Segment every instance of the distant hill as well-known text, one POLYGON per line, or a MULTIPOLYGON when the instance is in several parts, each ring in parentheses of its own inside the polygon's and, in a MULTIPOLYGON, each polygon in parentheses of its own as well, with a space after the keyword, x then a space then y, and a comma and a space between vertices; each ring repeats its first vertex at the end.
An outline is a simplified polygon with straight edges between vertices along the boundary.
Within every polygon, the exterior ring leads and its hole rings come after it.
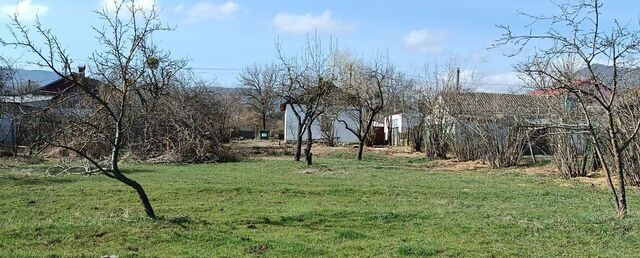
MULTIPOLYGON (((619 69, 618 82, 622 82, 626 86, 635 86, 640 85, 640 69, 635 68, 631 69, 619 69)), ((612 82, 614 75, 614 70, 613 66, 599 64, 592 65, 594 73, 606 84, 610 84, 612 82)), ((590 79, 590 73, 587 68, 583 68, 578 71, 578 76, 584 79, 590 79)))
MULTIPOLYGON (((53 72, 49 71, 39 70, 35 70, 17 69, 15 72, 14 82, 16 82, 19 84, 24 84, 29 81, 40 86, 43 86, 58 79, 60 77, 53 72)), ((8 85, 12 85, 9 82, 8 85)))
MULTIPOLYGON (((35 85, 39 86, 43 86, 48 84, 60 78, 56 73, 50 71, 38 70, 17 69, 15 72, 15 82, 19 85, 23 85, 30 81, 35 85)), ((244 88, 232 87, 213 87, 216 91, 224 93, 241 94, 244 92, 244 88)), ((12 82, 7 82, 7 85, 12 85, 12 82)))
MULTIPOLYGON (((593 64, 592 66, 594 71, 597 76, 602 78, 605 80, 609 80, 614 77, 613 76, 613 68, 614 67, 600 64, 593 64)), ((590 77, 590 73, 588 69, 585 67, 579 70, 578 71, 578 76, 582 78, 587 79, 590 77)))

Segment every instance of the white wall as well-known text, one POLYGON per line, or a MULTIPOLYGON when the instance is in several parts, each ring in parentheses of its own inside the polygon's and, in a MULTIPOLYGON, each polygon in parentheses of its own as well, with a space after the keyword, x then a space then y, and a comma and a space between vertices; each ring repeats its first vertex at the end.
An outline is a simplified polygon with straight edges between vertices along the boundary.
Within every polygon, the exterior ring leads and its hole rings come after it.
MULTIPOLYGON (((297 139, 298 121, 292 109, 292 105, 286 105, 284 127, 285 140, 289 142, 295 142, 297 139)), ((338 142, 346 144, 359 142, 358 138, 353 133, 346 129, 345 125, 341 122, 336 121, 334 124, 334 129, 338 138, 338 142)), ((314 140, 319 140, 323 138, 320 128, 320 118, 318 118, 312 126, 312 136, 314 140)), ((340 118, 346 121, 351 128, 357 128, 357 124, 344 113, 340 114, 340 118)), ((300 111, 300 107, 295 104, 295 108, 304 120, 305 114, 300 111)), ((303 141, 307 139, 306 131, 303 136, 303 141)))
POLYGON ((389 141, 390 133, 391 129, 398 128, 398 133, 406 133, 410 129, 418 125, 419 121, 419 114, 411 113, 399 113, 384 118, 384 127, 385 139, 389 141))

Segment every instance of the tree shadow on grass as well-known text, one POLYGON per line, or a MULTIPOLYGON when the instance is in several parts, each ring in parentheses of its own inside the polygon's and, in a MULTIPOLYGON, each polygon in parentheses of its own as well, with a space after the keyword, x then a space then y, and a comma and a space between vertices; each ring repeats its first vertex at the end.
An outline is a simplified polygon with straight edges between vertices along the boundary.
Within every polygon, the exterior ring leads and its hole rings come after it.
POLYGON ((142 168, 136 167, 134 168, 126 168, 122 170, 123 174, 139 174, 146 173, 157 172, 159 171, 147 168, 142 168))
POLYGON ((211 225, 211 222, 208 221, 203 219, 194 219, 189 216, 181 216, 171 217, 159 216, 158 219, 159 221, 167 223, 172 225, 176 225, 182 228, 183 229, 188 229, 190 224, 191 225, 205 225, 203 226, 211 225))
POLYGON ((9 175, 0 176, 0 185, 6 183, 18 185, 39 185, 54 184, 58 184, 69 183, 77 181, 79 179, 76 177, 57 177, 35 176, 31 176, 9 175))
POLYGON ((349 222, 360 221, 370 223, 388 224, 395 223, 405 223, 409 221, 424 220, 429 220, 433 219, 433 215, 420 212, 405 212, 383 211, 378 212, 374 211, 309 211, 296 214, 283 215, 272 217, 262 217, 239 220, 237 223, 249 225, 268 225, 289 227, 294 226, 313 227, 322 224, 332 224, 338 221, 351 221, 349 222))

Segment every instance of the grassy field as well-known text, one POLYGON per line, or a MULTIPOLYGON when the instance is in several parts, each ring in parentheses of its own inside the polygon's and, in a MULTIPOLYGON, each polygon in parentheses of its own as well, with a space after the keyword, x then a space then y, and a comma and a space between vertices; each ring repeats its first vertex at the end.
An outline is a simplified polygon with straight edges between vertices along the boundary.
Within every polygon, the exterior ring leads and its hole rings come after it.
POLYGON ((310 169, 298 163, 283 159, 204 165, 127 165, 128 174, 145 186, 161 219, 153 221, 145 218, 142 208, 132 190, 105 177, 85 177, 81 176, 49 177, 39 174, 43 165, 18 164, 18 168, 5 165, 0 174, 0 256, 89 256, 116 255, 120 257, 155 257, 267 256, 286 257, 317 256, 335 257, 370 256, 593 256, 608 257, 637 256, 640 243, 640 205, 636 189, 630 193, 630 215, 625 220, 614 220, 608 190, 573 181, 563 181, 552 175, 526 174, 511 170, 483 170, 463 172, 432 171, 422 168, 429 160, 408 157, 398 158, 369 154, 364 162, 349 160, 354 155, 334 154, 316 159, 317 165, 310 169))

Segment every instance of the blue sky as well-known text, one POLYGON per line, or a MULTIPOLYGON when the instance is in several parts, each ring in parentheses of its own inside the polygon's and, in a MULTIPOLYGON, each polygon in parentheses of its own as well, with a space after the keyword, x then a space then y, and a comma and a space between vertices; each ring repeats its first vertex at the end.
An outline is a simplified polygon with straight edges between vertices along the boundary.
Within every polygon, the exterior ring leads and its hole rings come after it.
MULTIPOLYGON (((165 22, 176 26, 176 31, 159 35, 154 38, 162 47, 171 51, 174 56, 188 58, 196 73, 207 79, 217 78, 218 82, 226 86, 233 86, 239 69, 251 64, 275 61, 275 39, 279 38, 286 50, 294 54, 304 42, 307 34, 316 31, 326 41, 331 37, 338 40, 339 45, 361 55, 369 55, 387 50, 391 59, 400 69, 410 73, 417 73, 425 62, 443 61, 455 58, 463 67, 475 69, 484 75, 484 82, 479 88, 484 91, 508 91, 517 88, 518 80, 512 72, 512 65, 525 57, 508 58, 503 55, 508 49, 486 49, 501 34, 495 24, 510 24, 515 27, 522 27, 529 20, 518 15, 518 11, 537 14, 547 14, 555 10, 551 1, 541 0, 397 0, 393 1, 371 0, 269 0, 155 0, 165 22)), ((105 0, 0 0, 0 21, 6 23, 5 15, 15 13, 16 7, 22 20, 29 22, 38 14, 42 22, 53 29, 79 64, 94 50, 94 40, 90 25, 97 25, 98 21, 92 11, 105 6, 105 0)), ((640 2, 620 0, 605 1, 604 19, 616 18, 626 22, 637 18, 640 2)), ((0 54, 16 58, 22 63, 26 63, 30 57, 22 52, 11 49, 0 49, 0 54)), ((139 5, 146 7, 153 5, 154 0, 138 0, 139 5)), ((6 28, 0 28, 0 35, 6 35, 6 28)))

